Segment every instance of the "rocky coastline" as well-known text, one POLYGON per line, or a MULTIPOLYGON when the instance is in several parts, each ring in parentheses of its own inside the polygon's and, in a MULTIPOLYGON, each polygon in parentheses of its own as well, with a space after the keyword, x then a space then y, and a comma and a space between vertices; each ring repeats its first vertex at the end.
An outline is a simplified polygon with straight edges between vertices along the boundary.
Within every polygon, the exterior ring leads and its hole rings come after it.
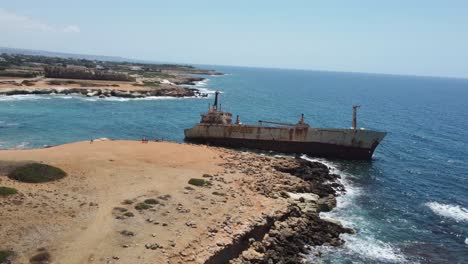
POLYGON ((337 175, 333 174, 326 165, 293 157, 280 157, 203 145, 162 142, 147 142, 101 139, 88 142, 78 142, 41 149, 0 151, 0 182, 2 186, 17 189, 16 193, 0 198, 5 214, 0 215, 0 233, 5 234, 4 239, 0 239, 0 251, 10 252, 9 259, 14 263, 33 263, 38 258, 46 256, 47 263, 229 263, 313 263, 320 255, 319 250, 312 247, 324 245, 338 247, 342 245, 341 234, 355 232, 333 220, 320 218, 319 213, 331 210, 336 206, 336 197, 345 191, 337 175), (9 177, 11 169, 33 160, 62 169, 69 175, 57 181, 41 184, 23 183, 9 177))
POLYGON ((24 81, 19 83, 15 81, 8 81, 15 88, 8 88, 0 89, 0 96, 25 95, 73 95, 91 97, 107 98, 107 97, 130 98, 161 97, 206 97, 206 94, 195 88, 189 87, 195 85, 199 82, 204 80, 204 78, 198 77, 185 77, 174 80, 171 84, 160 84, 156 87, 148 87, 144 85, 137 84, 130 87, 121 84, 107 83, 95 83, 72 80, 57 80, 47 81, 46 87, 37 86, 29 87, 35 85, 37 81, 24 81))
POLYGON ((169 88, 136 90, 124 90, 100 88, 51 88, 21 89, 17 88, 13 89, 0 90, 0 95, 6 96, 19 95, 73 95, 91 97, 107 98, 107 97, 130 98, 143 98, 152 96, 159 97, 206 97, 207 95, 194 88, 185 88, 181 87, 175 88, 169 88))
POLYGON ((244 180, 243 184, 253 191, 260 193, 267 197, 275 199, 286 199, 288 204, 286 210, 278 211, 271 215, 263 215, 262 219, 256 222, 243 234, 238 234, 229 244, 206 260, 205 264, 224 263, 250 264, 257 263, 310 263, 303 257, 311 253, 310 249, 315 246, 327 245, 338 247, 345 242, 339 238, 341 233, 355 233, 352 229, 344 227, 337 221, 329 219, 321 219, 318 213, 332 210, 336 205, 336 196, 345 191, 343 186, 337 181, 341 176, 332 174, 327 166, 318 162, 311 162, 300 158, 278 157, 264 156, 260 158, 252 159, 251 154, 237 154, 230 159, 235 162, 229 162, 224 165, 227 170, 236 169, 242 169, 246 174, 254 176, 248 180, 244 180), (273 168, 269 173, 265 173, 268 167, 273 168))

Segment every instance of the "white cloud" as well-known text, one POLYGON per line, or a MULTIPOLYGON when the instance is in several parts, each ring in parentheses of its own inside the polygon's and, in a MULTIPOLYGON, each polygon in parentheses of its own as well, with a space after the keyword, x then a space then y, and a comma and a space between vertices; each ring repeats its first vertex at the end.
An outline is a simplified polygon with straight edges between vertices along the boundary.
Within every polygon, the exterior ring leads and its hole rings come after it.
POLYGON ((65 26, 63 29, 64 32, 69 33, 79 33, 81 31, 79 27, 75 25, 67 25, 69 26, 65 26))
POLYGON ((10 12, 0 8, 0 30, 31 31, 51 32, 74 33, 80 33, 80 28, 75 25, 55 26, 30 17, 10 12))

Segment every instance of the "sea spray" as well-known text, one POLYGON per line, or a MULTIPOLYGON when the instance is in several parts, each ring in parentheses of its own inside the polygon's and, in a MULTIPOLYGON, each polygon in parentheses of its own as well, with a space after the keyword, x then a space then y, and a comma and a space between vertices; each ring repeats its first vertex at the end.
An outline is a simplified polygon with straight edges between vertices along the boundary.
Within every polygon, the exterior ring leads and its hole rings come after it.
POLYGON ((366 262, 376 261, 382 263, 403 263, 407 261, 403 254, 394 245, 380 240, 374 237, 373 233, 368 230, 368 226, 372 224, 368 220, 357 213, 360 209, 356 204, 356 199, 362 195, 362 189, 352 184, 351 180, 354 176, 346 172, 339 169, 338 165, 325 159, 317 158, 312 158, 304 155, 300 158, 310 161, 320 162, 328 166, 331 173, 342 176, 339 180, 344 187, 345 191, 340 194, 337 198, 337 206, 332 211, 319 213, 322 218, 330 218, 338 220, 345 226, 357 230, 357 234, 344 234, 340 237, 346 242, 342 248, 338 248, 326 246, 318 247, 313 250, 308 258, 312 260, 316 259, 317 251, 322 253, 325 260, 330 261, 337 262, 336 256, 346 256, 347 259, 352 258, 357 261, 366 262), (332 258, 328 260, 327 256, 333 256, 332 258))
POLYGON ((443 217, 449 218, 453 219, 458 222, 468 222, 468 209, 460 206, 461 205, 444 204, 436 202, 429 202, 425 204, 425 205, 430 208, 433 212, 443 217))

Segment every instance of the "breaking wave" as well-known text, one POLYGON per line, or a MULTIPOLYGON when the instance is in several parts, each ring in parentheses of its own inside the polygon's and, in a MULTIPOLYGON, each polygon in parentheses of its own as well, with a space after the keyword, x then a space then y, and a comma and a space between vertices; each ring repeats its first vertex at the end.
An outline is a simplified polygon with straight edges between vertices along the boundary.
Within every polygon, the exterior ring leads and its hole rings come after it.
POLYGON ((391 244, 381 241, 370 236, 366 236, 346 235, 348 234, 342 236, 346 243, 346 248, 360 255, 370 259, 394 263, 401 263, 406 261, 405 257, 394 247, 391 244))
POLYGON ((39 100, 47 100, 52 98, 50 96, 36 95, 11 95, 7 96, 5 95, 1 95, 0 97, 0 101, 20 101, 39 100))
MULTIPOLYGON (((73 99, 92 102, 101 101, 107 101, 124 102, 131 101, 162 100, 169 100, 194 99, 206 99, 207 97, 198 96, 192 97, 182 97, 160 96, 150 96, 142 98, 134 98, 112 97, 99 98, 97 97, 88 97, 80 95, 56 95, 50 94, 52 95, 18 95, 4 96, 0 96, 0 101, 30 101, 39 100, 62 99, 66 100, 73 99)), ((199 89, 202 94, 214 94, 214 91, 206 89, 199 89)))
POLYGON ((436 202, 429 202, 425 204, 425 205, 429 207, 433 212, 439 215, 444 217, 453 219, 457 221, 458 222, 468 222, 468 209, 465 208, 458 205, 444 204, 443 204, 436 202))
POLYGON ((13 147, 12 149, 26 149, 29 144, 29 142, 21 142, 21 143, 13 147))
POLYGON ((377 239, 368 229, 371 224, 368 220, 356 213, 360 209, 355 202, 357 198, 363 194, 362 189, 352 184, 350 180, 354 176, 339 169, 337 164, 324 159, 316 158, 310 158, 304 155, 300 158, 310 161, 313 161, 322 163, 329 167, 331 173, 337 174, 341 176, 340 182, 345 188, 345 193, 337 197, 337 205, 332 211, 319 213, 322 218, 329 218, 339 220, 344 226, 359 230, 355 235, 346 234, 340 236, 345 242, 342 248, 328 247, 318 247, 317 249, 326 255, 328 254, 336 260, 336 254, 344 258, 357 259, 363 262, 371 262, 402 263, 407 261, 405 257, 398 248, 389 243, 377 239))
MULTIPOLYGON (((208 94, 209 97, 216 92, 214 91, 216 90, 212 90, 208 88, 208 84, 210 80, 211 79, 205 78, 207 79, 203 79, 205 80, 195 82, 195 88, 200 91, 200 93, 204 94, 208 94)), ((192 87, 194 86, 188 85, 186 87, 192 87)))

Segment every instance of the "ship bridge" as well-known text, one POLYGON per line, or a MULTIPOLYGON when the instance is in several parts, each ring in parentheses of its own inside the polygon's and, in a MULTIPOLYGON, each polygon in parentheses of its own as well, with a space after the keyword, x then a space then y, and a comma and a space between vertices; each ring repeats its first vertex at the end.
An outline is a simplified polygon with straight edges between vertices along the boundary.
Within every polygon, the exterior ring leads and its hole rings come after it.
POLYGON ((221 111, 221 104, 218 111, 218 97, 219 93, 217 90, 215 93, 215 100, 213 106, 209 106, 208 112, 201 115, 201 119, 200 123, 205 124, 213 124, 224 125, 228 125, 232 124, 232 114, 228 112, 225 112, 221 111))

